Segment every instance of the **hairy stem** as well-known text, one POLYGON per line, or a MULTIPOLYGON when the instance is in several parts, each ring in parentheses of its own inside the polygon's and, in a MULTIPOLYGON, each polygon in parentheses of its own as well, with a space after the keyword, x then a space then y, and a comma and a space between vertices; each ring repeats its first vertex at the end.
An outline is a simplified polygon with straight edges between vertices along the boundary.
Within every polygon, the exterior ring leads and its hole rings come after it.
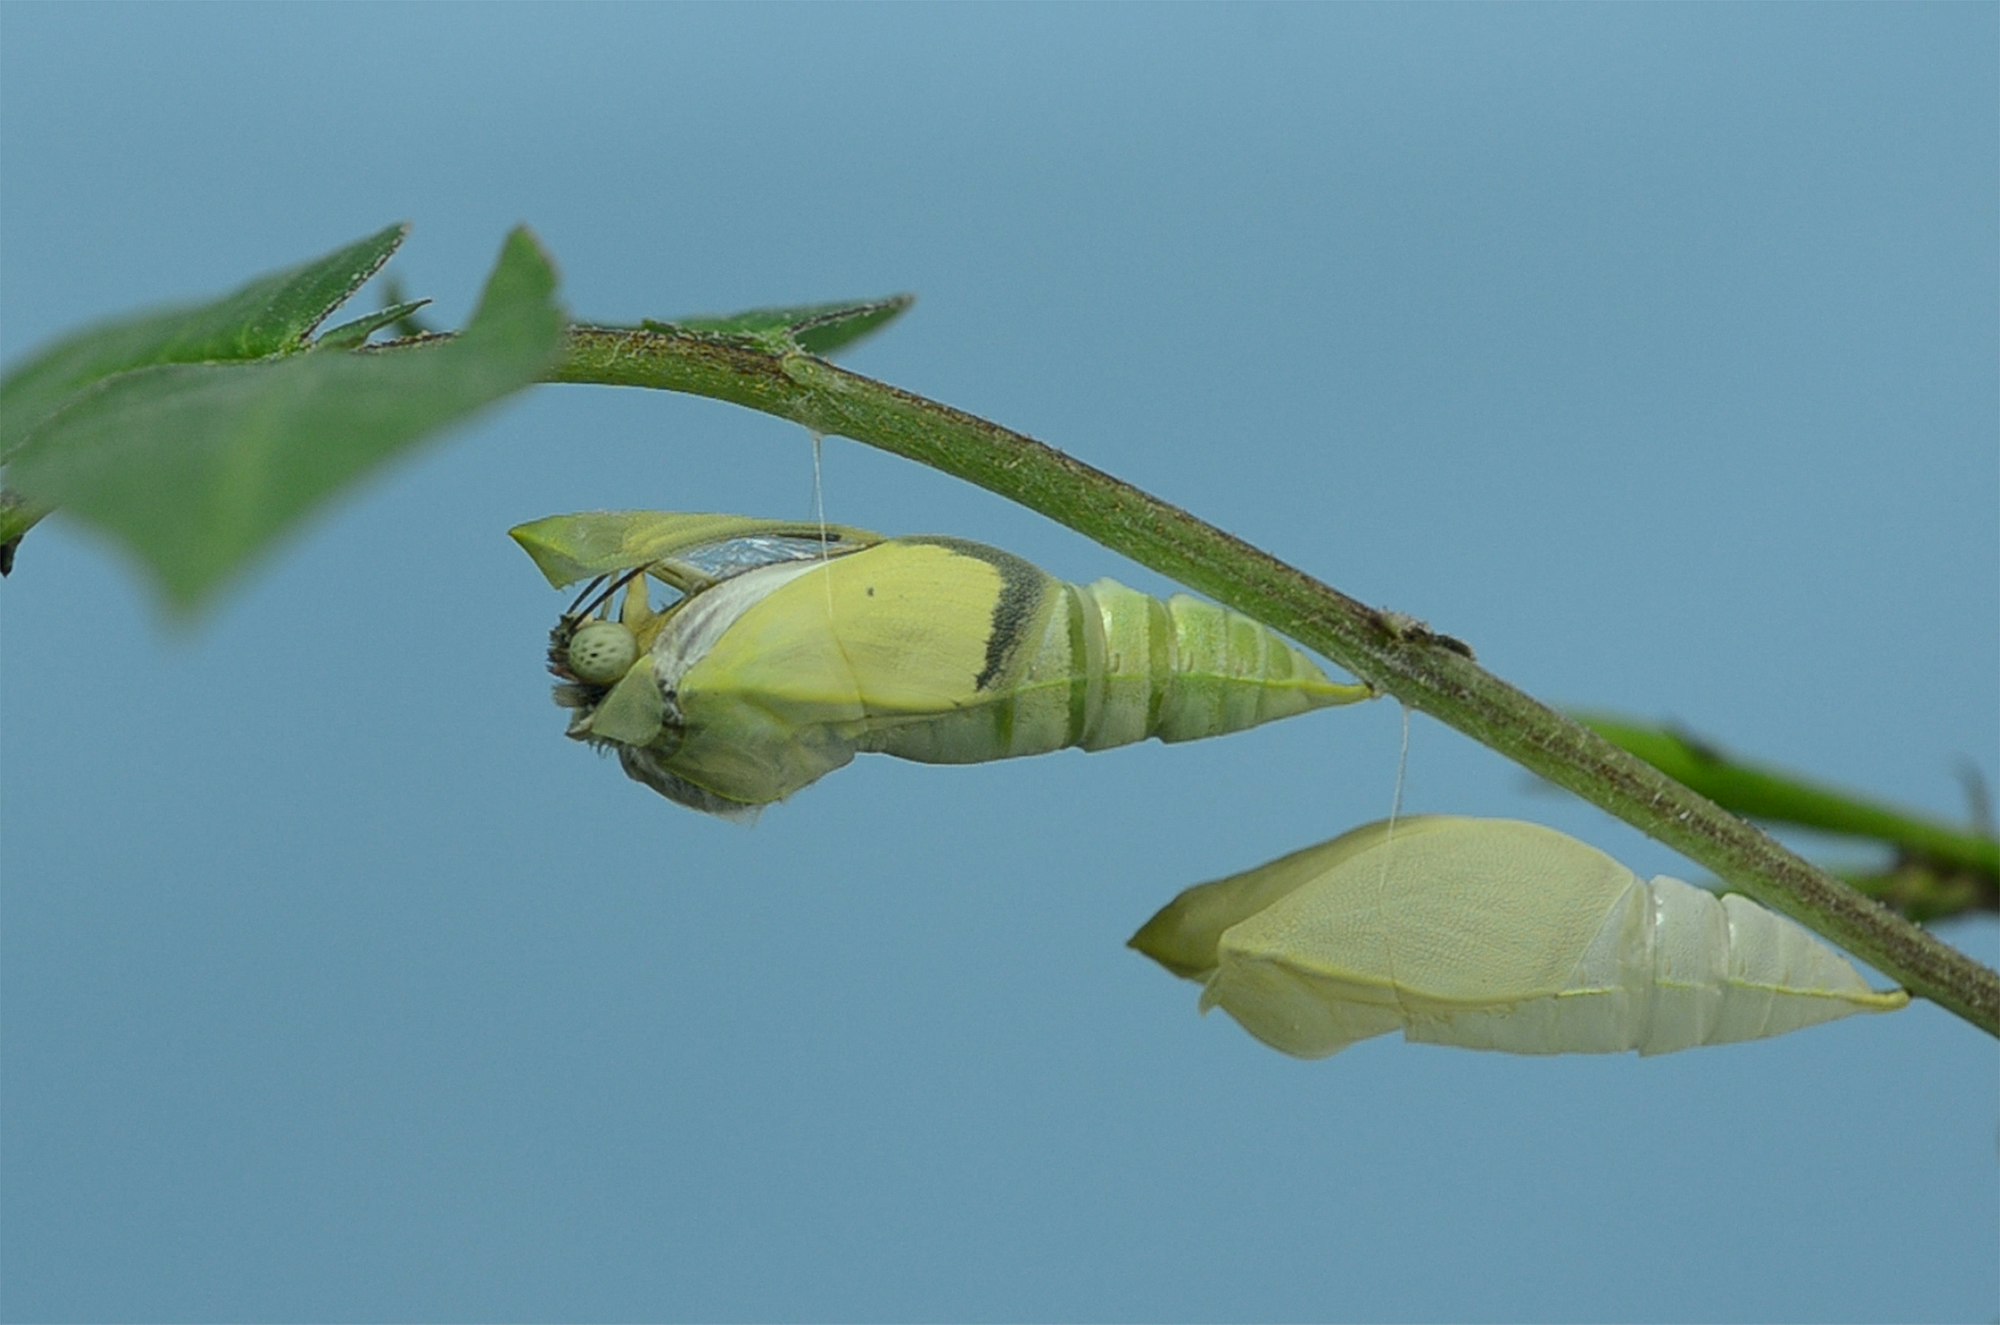
POLYGON ((1794 855, 1761 831, 1483 670, 1460 645, 1398 615, 1376 611, 1190 514, 1024 435, 802 354, 779 354, 738 341, 687 333, 578 327, 551 377, 557 381, 669 389, 729 401, 886 450, 987 488, 1276 628, 1408 705, 1426 712, 1682 852, 1731 884, 1856 954, 1908 988, 2000 1038, 2000 976, 1794 855))

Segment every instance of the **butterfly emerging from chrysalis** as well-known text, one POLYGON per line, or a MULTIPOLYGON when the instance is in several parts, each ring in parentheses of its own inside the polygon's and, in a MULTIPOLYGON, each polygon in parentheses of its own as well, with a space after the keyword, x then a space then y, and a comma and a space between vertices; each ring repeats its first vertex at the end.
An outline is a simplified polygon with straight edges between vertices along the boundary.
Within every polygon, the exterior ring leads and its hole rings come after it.
POLYGON ((1374 697, 1370 686, 1333 681, 1301 649, 1245 615, 1183 595, 1159 600, 1104 579, 1087 586, 1062 582, 1012 553, 949 537, 887 538, 861 529, 720 515, 602 512, 548 517, 510 531, 554 586, 590 583, 551 633, 550 662, 559 703, 572 710, 569 736, 614 750, 627 774, 678 803, 709 813, 736 815, 781 800, 867 751, 930 763, 982 762, 1076 747, 1095 751, 1151 738, 1176 742, 1229 733, 1283 717, 1374 697), (681 595, 662 610, 651 602, 652 580, 681 595))

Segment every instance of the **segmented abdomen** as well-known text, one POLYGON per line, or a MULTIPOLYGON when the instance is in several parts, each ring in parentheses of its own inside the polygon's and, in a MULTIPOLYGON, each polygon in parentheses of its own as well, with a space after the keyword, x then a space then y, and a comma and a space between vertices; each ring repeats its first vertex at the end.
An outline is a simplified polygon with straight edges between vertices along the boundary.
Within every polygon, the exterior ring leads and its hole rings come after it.
POLYGON ((1719 895, 1664 876, 1648 885, 1655 916, 1652 1013, 1633 1045, 1644 1055, 1698 1046, 1753 1040, 1847 1016, 1857 1008, 1881 1008, 1899 1004, 1901 995, 1876 995, 1844 958, 1795 922, 1736 894, 1719 895))
POLYGON ((1240 613, 1181 594, 1162 601, 1106 579, 1084 587, 1049 578, 1038 610, 1017 617, 1015 638, 996 641, 1000 664, 980 688, 987 701, 950 714, 896 724, 865 736, 861 748, 926 762, 959 763, 1044 753, 1072 746, 1097 751, 1154 737, 1170 742, 1220 735, 1310 710, 1369 698, 1367 686, 1333 683, 1305 653, 1275 632, 1240 613))
POLYGON ((1546 996, 1455 1014, 1425 1008, 1420 1000, 1405 1032, 1410 1040, 1529 1053, 1638 1051, 1642 1056, 1759 1039, 1849 1016, 1858 1010, 1883 1010, 1902 1005, 1902 995, 1875 994, 1845 959, 1796 923, 1738 895, 1718 895, 1665 876, 1643 885, 1637 881, 1612 909, 1595 941, 1581 957, 1570 987, 1546 996))

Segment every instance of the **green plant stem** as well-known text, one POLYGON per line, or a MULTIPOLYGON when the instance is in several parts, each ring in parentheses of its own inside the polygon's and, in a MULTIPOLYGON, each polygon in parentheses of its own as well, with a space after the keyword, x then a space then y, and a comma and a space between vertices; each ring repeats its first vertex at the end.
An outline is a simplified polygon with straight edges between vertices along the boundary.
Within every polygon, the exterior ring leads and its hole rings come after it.
POLYGON ((2000 976, 1795 856, 1759 830, 1483 670, 1453 642, 1401 616, 1376 611, 1190 514, 1021 434, 802 354, 777 354, 690 334, 578 327, 551 378, 557 381, 669 389, 730 401, 898 454, 994 491, 1282 631, 1408 705, 1426 712, 1659 839, 1739 888, 1860 956, 1908 988, 2000 1038, 2000 976))

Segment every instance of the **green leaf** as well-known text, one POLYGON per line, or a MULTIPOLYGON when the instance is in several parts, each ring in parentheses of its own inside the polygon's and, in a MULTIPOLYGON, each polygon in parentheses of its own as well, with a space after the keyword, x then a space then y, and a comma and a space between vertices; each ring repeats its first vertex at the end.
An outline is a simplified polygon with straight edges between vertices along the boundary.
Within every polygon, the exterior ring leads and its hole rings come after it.
POLYGON ((25 533, 48 512, 44 509, 29 505, 11 491, 0 491, 0 578, 11 574, 20 542, 25 533))
POLYGON ((358 351, 329 351, 247 363, 165 364, 121 374, 64 409, 24 445, 9 472, 14 487, 30 502, 58 506, 130 547, 158 578, 173 608, 191 610, 313 509, 400 451, 538 379, 560 351, 565 318, 553 298, 556 274, 531 234, 519 229, 508 238, 469 327, 456 338, 358 351))
POLYGON ((400 277, 394 271, 385 275, 379 289, 380 302, 385 309, 404 305, 410 309, 396 320, 395 327, 398 338, 413 338, 437 333, 438 329, 427 325, 415 315, 415 310, 428 301, 412 301, 407 298, 407 291, 400 277))
POLYGON ((646 329, 687 332, 749 342, 779 352, 798 350, 823 356, 852 344, 888 323, 912 305, 914 296, 900 295, 866 302, 845 301, 793 307, 757 309, 724 316, 689 317, 670 322, 647 320, 646 329))
POLYGON ((301 349, 314 329, 387 261, 407 235, 408 225, 399 223, 318 259, 256 279, 231 294, 206 304, 170 308, 106 323, 66 338, 7 375, 0 383, 0 462, 7 462, 41 423, 75 397, 114 374, 156 365, 253 360, 301 349))
POLYGON ((316 350, 357 348, 366 343, 374 332, 390 325, 406 325, 414 313, 431 302, 428 298, 395 303, 378 311, 350 321, 329 330, 313 342, 312 348, 316 350))
POLYGON ((1680 732, 1599 715, 1571 715, 1601 736, 1727 809, 1745 817, 1889 843, 1901 851, 1939 865, 2000 874, 2000 843, 1989 836, 1959 830, 1897 808, 1810 782, 1788 772, 1744 763, 1711 745, 1680 732))

